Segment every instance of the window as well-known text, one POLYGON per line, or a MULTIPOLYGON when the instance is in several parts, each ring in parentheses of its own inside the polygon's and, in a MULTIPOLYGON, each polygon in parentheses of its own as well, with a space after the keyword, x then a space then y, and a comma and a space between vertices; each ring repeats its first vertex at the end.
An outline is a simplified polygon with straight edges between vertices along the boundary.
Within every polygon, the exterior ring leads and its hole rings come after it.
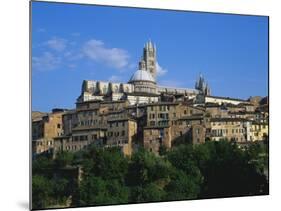
POLYGON ((123 130, 122 132, 122 136, 125 136, 125 131, 123 130))
POLYGON ((150 125, 153 126, 155 126, 155 121, 150 121, 150 125))
POLYGON ((57 124, 57 128, 60 128, 62 126, 59 124, 57 124))

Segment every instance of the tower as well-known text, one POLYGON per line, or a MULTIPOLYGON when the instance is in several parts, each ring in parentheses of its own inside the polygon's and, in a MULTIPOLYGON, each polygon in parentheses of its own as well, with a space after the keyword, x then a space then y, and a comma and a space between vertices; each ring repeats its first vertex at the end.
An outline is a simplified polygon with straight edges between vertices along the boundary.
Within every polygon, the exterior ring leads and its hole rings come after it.
POLYGON ((211 91, 208 85, 205 81, 204 77, 202 75, 201 73, 198 79, 195 84, 195 89, 199 90, 201 94, 206 95, 211 95, 211 91))
POLYGON ((156 46, 151 43, 153 42, 150 41, 146 43, 143 50, 143 55, 139 63, 139 69, 144 70, 145 70, 149 71, 152 76, 156 79, 156 46))

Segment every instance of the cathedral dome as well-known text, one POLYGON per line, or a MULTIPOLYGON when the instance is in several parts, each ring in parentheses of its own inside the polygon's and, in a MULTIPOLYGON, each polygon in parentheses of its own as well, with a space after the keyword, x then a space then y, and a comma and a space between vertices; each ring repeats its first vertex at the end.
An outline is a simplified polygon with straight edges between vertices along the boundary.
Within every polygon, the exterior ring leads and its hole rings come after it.
POLYGON ((147 81, 155 83, 155 79, 153 77, 148 71, 144 70, 137 70, 132 76, 129 81, 129 83, 137 81, 147 81))

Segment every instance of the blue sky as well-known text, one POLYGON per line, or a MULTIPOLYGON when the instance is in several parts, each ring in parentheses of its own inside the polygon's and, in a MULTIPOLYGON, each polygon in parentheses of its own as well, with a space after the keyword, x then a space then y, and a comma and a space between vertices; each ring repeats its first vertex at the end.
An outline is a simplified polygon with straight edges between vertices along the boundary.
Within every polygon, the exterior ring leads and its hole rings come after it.
POLYGON ((201 72, 212 88, 212 95, 233 97, 246 99, 250 96, 266 96, 268 92, 268 18, 259 16, 247 16, 190 12, 182 12, 112 7, 53 3, 32 2, 32 110, 49 111, 55 107, 74 108, 76 100, 80 93, 83 80, 97 80, 127 82, 137 67, 138 62, 141 56, 144 43, 150 39, 157 45, 157 55, 159 66, 158 84, 170 86, 193 88, 198 76, 201 72))

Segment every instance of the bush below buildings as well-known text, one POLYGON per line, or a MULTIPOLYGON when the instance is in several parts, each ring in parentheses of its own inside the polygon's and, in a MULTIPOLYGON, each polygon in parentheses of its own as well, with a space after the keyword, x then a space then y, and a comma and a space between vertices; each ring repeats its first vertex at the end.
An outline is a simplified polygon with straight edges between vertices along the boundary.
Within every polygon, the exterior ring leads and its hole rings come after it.
POLYGON ((129 158, 122 155, 118 149, 114 148, 103 149, 92 146, 86 150, 75 154, 64 152, 60 154, 54 159, 43 157, 36 158, 33 162, 33 176, 32 185, 33 209, 51 207, 100 205, 147 202, 194 199, 205 198, 239 196, 268 194, 268 182, 265 173, 268 169, 268 150, 260 145, 254 144, 245 149, 240 149, 236 144, 225 141, 209 142, 198 145, 181 144, 168 151, 164 148, 161 156, 157 156, 152 153, 142 149, 135 153, 129 158), (82 166, 82 180, 80 181, 77 174, 64 173, 76 165, 82 166))

